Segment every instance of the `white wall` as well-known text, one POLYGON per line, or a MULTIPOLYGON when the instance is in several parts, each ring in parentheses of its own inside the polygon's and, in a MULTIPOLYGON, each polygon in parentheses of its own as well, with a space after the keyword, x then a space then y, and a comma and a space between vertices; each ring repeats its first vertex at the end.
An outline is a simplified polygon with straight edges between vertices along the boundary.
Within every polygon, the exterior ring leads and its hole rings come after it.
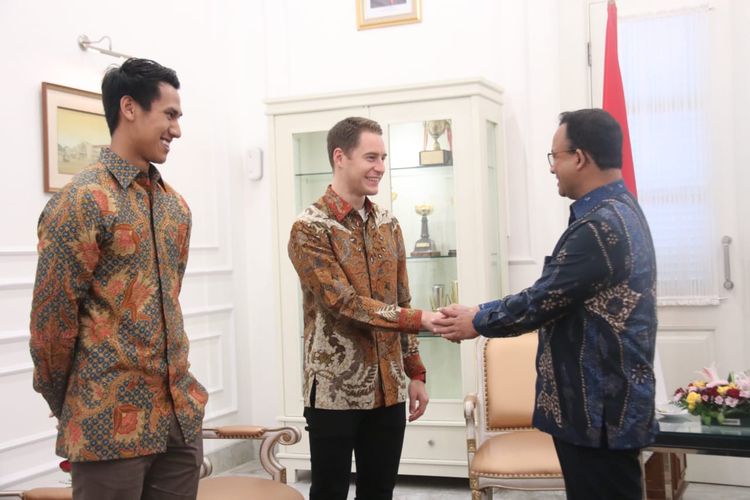
MULTIPOLYGON (((188 275, 182 297, 190 336, 219 335, 223 343, 218 354, 194 344, 191 359, 196 369, 217 377, 224 389, 213 395, 209 414, 229 413, 216 420, 273 424, 278 411, 280 376, 275 306, 276 287, 272 273, 270 211, 272 189, 267 176, 254 183, 243 178, 242 152, 253 146, 268 147, 263 98, 320 93, 479 76, 500 84, 506 91, 504 113, 509 181, 511 290, 521 289, 537 277, 542 256, 550 251, 567 219, 567 202, 559 198, 545 159, 560 111, 588 106, 588 77, 586 63, 587 0, 477 0, 470 2, 423 0, 422 23, 357 32, 354 1, 275 0, 200 2, 134 0, 123 6, 91 0, 57 1, 1 0, 0 5, 0 58, 4 103, 0 131, 6 176, 0 187, 0 361, 0 387, 15 409, 0 415, 0 486, 57 462, 51 454, 53 432, 41 398, 30 390, 27 323, 35 261, 36 219, 48 197, 42 193, 41 80, 97 92, 104 68, 115 59, 79 50, 75 41, 79 34, 112 36, 115 49, 156 60, 176 69, 182 81, 183 137, 176 143, 162 173, 186 197, 194 212, 194 231, 188 275)), ((750 19, 750 6, 736 1, 734 48, 735 93, 740 104, 733 118, 737 159, 747 157, 741 138, 748 136, 746 90, 750 75, 745 61, 750 52, 743 28, 750 19)), ((748 255, 742 257, 745 282, 750 282, 748 255)), ((738 167, 738 178, 748 186, 748 169, 738 167)))
POLYGON ((0 128, 0 147, 4 153, 5 181, 0 184, 0 345, 0 383, 5 401, 0 421, 0 488, 55 468, 53 422, 47 418, 45 402, 31 389, 31 365, 28 353, 28 318, 35 267, 36 219, 49 197, 42 192, 42 144, 41 81, 98 92, 104 69, 119 60, 77 48, 76 39, 82 33, 93 39, 110 34, 115 50, 150 58, 176 69, 182 84, 182 138, 174 143, 168 162, 160 168, 166 180, 183 194, 193 210, 194 225, 189 264, 182 294, 186 328, 192 340, 191 355, 192 369, 212 391, 207 412, 209 423, 234 422, 274 424, 276 402, 273 392, 252 391, 253 384, 264 385, 254 360, 259 355, 276 360, 273 324, 255 318, 273 318, 255 298, 271 287, 269 272, 256 272, 270 263, 269 190, 265 180, 253 184, 242 176, 242 153, 249 147, 265 146, 266 124, 261 101, 266 89, 262 5, 258 2, 153 2, 138 0, 119 5, 91 0, 51 1, 4 0, 0 5, 0 57, 3 77, 0 86, 5 97, 0 128), (245 397, 254 393, 263 399, 245 397))

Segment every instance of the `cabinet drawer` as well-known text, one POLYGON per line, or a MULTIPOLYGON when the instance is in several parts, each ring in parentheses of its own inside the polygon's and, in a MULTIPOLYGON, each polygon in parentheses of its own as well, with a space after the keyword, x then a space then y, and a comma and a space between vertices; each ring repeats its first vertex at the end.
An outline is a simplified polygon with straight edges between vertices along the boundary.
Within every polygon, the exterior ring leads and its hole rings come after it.
POLYGON ((465 461, 467 456, 466 445, 466 436, 465 429, 461 427, 417 426, 407 426, 402 455, 402 459, 461 460, 465 461))

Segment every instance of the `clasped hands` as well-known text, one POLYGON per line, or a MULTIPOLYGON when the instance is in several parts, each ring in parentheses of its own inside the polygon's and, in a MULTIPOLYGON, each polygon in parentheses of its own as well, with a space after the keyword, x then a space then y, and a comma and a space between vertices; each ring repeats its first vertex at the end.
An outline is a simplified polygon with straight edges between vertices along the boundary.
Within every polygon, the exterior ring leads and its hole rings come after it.
POLYGON ((479 334, 473 327, 473 320, 479 309, 478 307, 469 307, 457 304, 452 305, 438 309, 438 312, 423 311, 422 318, 422 328, 453 342, 457 343, 463 340, 476 338, 479 334))

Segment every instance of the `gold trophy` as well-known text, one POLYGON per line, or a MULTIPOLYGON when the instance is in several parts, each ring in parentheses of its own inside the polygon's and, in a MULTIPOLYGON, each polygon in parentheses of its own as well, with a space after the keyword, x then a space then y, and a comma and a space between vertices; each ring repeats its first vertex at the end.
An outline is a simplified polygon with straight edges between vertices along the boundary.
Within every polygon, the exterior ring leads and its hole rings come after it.
POLYGON ((430 239, 429 234, 427 216, 432 213, 433 209, 432 205, 428 204, 422 204, 414 206, 416 213, 422 215, 421 224, 421 237, 415 244, 414 250, 411 252, 411 256, 416 257, 433 257, 440 256, 440 251, 437 249, 434 241, 430 239))
POLYGON ((425 149, 427 141, 426 137, 428 133, 433 138, 434 142, 431 150, 420 151, 420 165, 452 165, 452 152, 449 150, 442 150, 438 140, 440 136, 448 130, 449 136, 449 144, 451 139, 450 135, 451 125, 449 120, 433 120, 424 122, 425 132, 425 149))

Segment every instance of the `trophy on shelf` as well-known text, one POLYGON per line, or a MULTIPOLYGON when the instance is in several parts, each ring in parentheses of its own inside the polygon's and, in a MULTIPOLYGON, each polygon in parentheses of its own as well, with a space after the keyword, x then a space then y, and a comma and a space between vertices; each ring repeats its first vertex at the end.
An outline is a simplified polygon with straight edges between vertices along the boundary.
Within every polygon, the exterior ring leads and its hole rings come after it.
POLYGON ((427 137, 428 133, 433 139, 434 143, 431 150, 420 151, 420 165, 452 165, 452 151, 441 149, 438 139, 443 133, 448 132, 449 147, 452 141, 451 125, 449 120, 432 120, 424 122, 425 136, 424 147, 427 148, 427 137))
POLYGON ((437 249, 434 241, 430 239, 428 227, 427 215, 431 214, 433 210, 432 204, 421 204, 415 206, 416 213, 421 215, 421 230, 420 239, 415 244, 414 250, 411 252, 411 256, 416 257, 433 257, 440 256, 440 251, 437 249))
POLYGON ((446 302, 445 288, 443 284, 437 284, 432 286, 432 292, 430 296, 430 304, 433 311, 436 311, 441 308, 448 305, 446 302))

